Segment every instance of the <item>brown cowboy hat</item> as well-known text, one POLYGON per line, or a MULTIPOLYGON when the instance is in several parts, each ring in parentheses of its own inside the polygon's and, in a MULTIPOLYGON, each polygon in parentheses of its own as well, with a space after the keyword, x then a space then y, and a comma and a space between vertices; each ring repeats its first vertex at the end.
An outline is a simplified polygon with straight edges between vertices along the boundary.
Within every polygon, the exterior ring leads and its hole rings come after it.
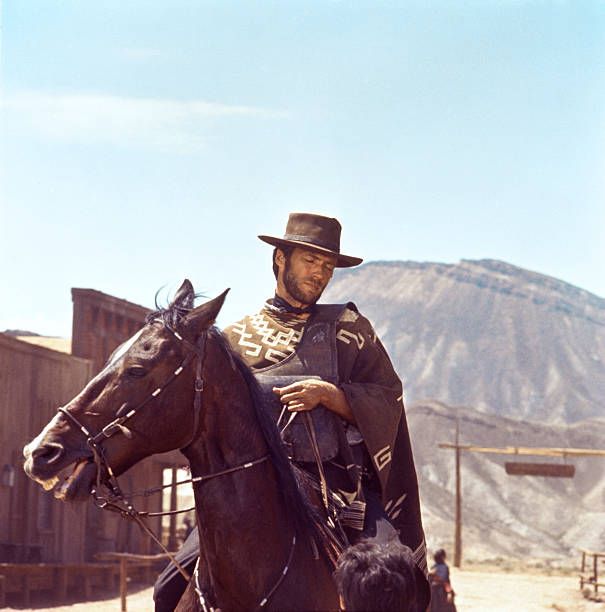
POLYGON ((309 213, 290 213, 284 236, 280 238, 264 235, 258 236, 261 240, 276 247, 290 246, 304 248, 323 253, 335 255, 337 259, 336 267, 351 267, 360 264, 364 259, 346 255, 340 253, 340 243, 341 225, 337 219, 309 213))

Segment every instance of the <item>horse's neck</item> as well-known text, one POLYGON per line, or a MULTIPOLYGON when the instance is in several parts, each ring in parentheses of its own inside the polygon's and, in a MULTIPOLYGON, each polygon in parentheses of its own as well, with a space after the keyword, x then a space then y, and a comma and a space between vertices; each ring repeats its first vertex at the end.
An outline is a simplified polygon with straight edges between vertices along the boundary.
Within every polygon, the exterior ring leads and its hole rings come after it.
POLYGON ((193 475, 213 473, 253 460, 266 454, 267 446, 257 421, 250 392, 242 374, 229 360, 223 350, 214 344, 208 344, 208 362, 213 365, 213 371, 205 373, 205 389, 203 394, 200 418, 200 435, 187 450, 186 455, 189 460, 193 475))
MULTIPOLYGON (((197 484, 195 494, 203 562, 206 555, 216 589, 231 597, 237 592, 244 602, 247 597, 260 597, 274 579, 276 569, 281 570, 286 561, 293 535, 291 526, 285 514, 273 467, 269 460, 253 466, 197 484)), ((257 420, 248 388, 240 372, 232 369, 226 361, 221 377, 205 390, 202 411, 202 435, 187 451, 193 477, 212 474, 264 457, 268 452, 267 445, 257 420)))

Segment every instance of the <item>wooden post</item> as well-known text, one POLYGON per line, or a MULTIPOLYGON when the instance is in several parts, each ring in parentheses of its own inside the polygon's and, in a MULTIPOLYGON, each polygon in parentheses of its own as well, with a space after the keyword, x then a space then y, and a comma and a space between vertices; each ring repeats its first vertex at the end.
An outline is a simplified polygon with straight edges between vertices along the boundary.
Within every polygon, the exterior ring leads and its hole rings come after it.
POLYGON ((121 608, 121 612, 127 612, 127 562, 128 562, 126 557, 120 557, 120 586, 121 608))
POLYGON ((594 586, 594 590, 595 596, 597 595, 598 591, 598 554, 594 553, 596 554, 593 554, 593 566, 594 586))
MULTIPOLYGON (((177 515, 172 513, 169 518, 169 528, 168 549, 172 551, 177 551, 178 545, 176 534, 176 523, 177 515)), ((172 485, 170 491, 170 510, 173 511, 177 510, 177 488, 176 484, 177 480, 177 468, 172 467, 172 485)))
POLYGON ((462 549, 461 534, 462 527, 461 504, 461 483, 460 460, 459 433, 459 421, 457 417, 456 422, 456 438, 455 461, 456 483, 455 516, 455 527, 454 550, 454 567, 461 568, 462 549))
POLYGON ((580 589, 583 590, 584 582, 585 565, 586 557, 586 553, 583 549, 582 554, 581 564, 580 585, 580 589))

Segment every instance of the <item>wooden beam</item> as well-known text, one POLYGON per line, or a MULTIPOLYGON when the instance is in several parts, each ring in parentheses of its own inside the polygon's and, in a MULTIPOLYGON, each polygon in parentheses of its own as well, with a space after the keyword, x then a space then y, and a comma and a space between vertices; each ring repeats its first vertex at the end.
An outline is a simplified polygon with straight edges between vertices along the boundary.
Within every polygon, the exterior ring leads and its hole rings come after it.
POLYGON ((600 456, 605 457, 605 449, 562 448, 534 447, 515 447, 511 446, 505 447, 485 447, 467 444, 458 445, 447 443, 440 443, 438 448, 449 449, 459 449, 463 451, 485 453, 511 455, 525 455, 548 456, 562 457, 575 456, 600 456))
MULTIPOLYGON (((170 505, 170 511, 174 513, 177 509, 177 487, 178 475, 177 468, 173 466, 171 470, 170 505)), ((169 514, 169 534, 167 548, 172 551, 176 551, 178 547, 176 528, 176 521, 177 517, 176 514, 169 514)))

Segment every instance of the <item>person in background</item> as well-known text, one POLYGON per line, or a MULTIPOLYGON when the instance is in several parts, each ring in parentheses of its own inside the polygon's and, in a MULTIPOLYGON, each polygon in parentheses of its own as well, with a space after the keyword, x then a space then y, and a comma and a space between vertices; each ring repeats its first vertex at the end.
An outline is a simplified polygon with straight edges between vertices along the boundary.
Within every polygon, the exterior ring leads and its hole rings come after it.
POLYGON ((434 565, 431 567, 429 576, 431 585, 431 601, 430 612, 456 612, 454 600, 455 594, 450 583, 449 568, 445 561, 446 559, 446 553, 444 549, 439 549, 434 554, 434 565))
POLYGON ((417 589, 412 551, 395 538, 385 544, 379 544, 368 541, 362 541, 344 551, 339 559, 335 575, 341 601, 341 608, 349 612, 373 611, 378 612, 411 612, 417 609, 417 589))
POLYGON ((184 535, 183 540, 186 540, 193 530, 194 528, 194 521, 192 521, 191 517, 187 515, 186 515, 183 521, 184 535))

